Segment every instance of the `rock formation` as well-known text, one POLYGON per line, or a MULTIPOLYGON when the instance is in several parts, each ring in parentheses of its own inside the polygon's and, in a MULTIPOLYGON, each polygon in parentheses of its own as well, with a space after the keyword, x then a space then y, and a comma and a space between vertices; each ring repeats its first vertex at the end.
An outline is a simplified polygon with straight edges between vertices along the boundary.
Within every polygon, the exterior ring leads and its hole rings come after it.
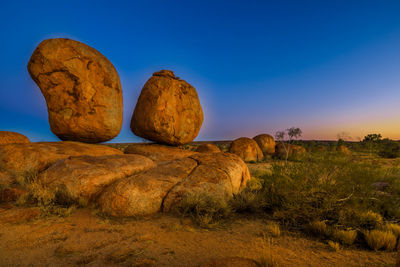
POLYGON ((202 144, 197 147, 196 152, 207 153, 212 153, 221 152, 220 148, 217 146, 213 144, 202 144))
POLYGON ((56 142, 52 143, 40 143, 18 144, 0 145, 0 172, 7 172, 8 175, 16 176, 29 174, 35 174, 45 169, 60 160, 68 158, 71 156, 80 156, 84 155, 91 156, 98 156, 123 154, 122 152, 116 149, 102 145, 87 144, 76 142, 56 142))
POLYGON ((232 142, 230 147, 229 152, 237 155, 242 158, 245 162, 262 160, 264 157, 262 152, 256 141, 252 139, 246 137, 242 137, 237 139, 232 142))
POLYGON ((168 162, 161 163, 156 167, 124 179, 118 181, 106 188, 99 198, 98 203, 102 211, 113 216, 133 216, 151 214, 161 211, 167 212, 172 210, 184 197, 190 194, 209 194, 216 197, 222 197, 226 198, 231 197, 242 189, 250 178, 249 172, 246 164, 238 156, 227 153, 216 153, 212 154, 200 153, 189 157, 178 159, 168 162))
POLYGON ((203 120, 203 113, 197 93, 194 87, 185 81, 176 77, 172 71, 163 70, 153 74, 153 76, 147 81, 142 90, 136 105, 131 122, 131 128, 134 134, 149 140, 161 143, 173 145, 180 145, 192 142, 199 133, 203 120))
POLYGON ((151 159, 156 162, 160 162, 171 161, 173 160, 191 156, 191 155, 196 154, 196 152, 188 150, 181 149, 176 147, 157 144, 131 144, 125 149, 124 154, 137 154, 145 156, 151 159))
POLYGON ((0 131, 0 145, 18 143, 29 143, 30 141, 27 137, 19 133, 6 131, 0 131))
POLYGON ((106 156, 84 156, 72 157, 58 161, 40 174, 39 179, 43 185, 53 192, 63 196, 64 200, 82 204, 86 204, 95 198, 107 186, 113 182, 151 168, 155 166, 152 160, 140 155, 108 155, 106 156))
POLYGON ((51 131, 62 140, 66 140, 96 143, 107 141, 117 136, 121 129, 123 113, 122 91, 119 77, 117 72, 109 60, 96 50, 80 42, 61 38, 43 40, 33 53, 28 64, 28 70, 32 78, 40 88, 47 102, 48 114, 51 131))
POLYGON ((274 138, 270 135, 266 134, 262 134, 255 136, 253 139, 256 141, 264 155, 271 155, 275 153, 275 142, 274 138))

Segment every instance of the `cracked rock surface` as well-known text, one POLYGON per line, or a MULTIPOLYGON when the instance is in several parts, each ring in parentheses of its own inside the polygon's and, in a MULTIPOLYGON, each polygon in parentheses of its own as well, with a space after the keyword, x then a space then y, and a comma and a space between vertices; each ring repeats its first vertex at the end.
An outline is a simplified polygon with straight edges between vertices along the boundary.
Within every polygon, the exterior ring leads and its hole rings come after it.
POLYGON ((188 143, 194 140, 199 133, 203 120, 203 114, 198 95, 194 87, 185 81, 176 77, 172 71, 164 70, 152 74, 154 75, 147 81, 142 90, 136 105, 131 122, 131 128, 134 134, 143 138, 161 143, 173 145, 180 145, 188 143))
POLYGON ((155 166, 152 160, 140 155, 108 155, 106 156, 84 156, 72 157, 58 161, 40 174, 39 179, 43 185, 52 191, 62 195, 67 201, 76 202, 85 205, 95 198, 105 187, 115 181, 151 168, 155 166))
POLYGON ((119 76, 111 62, 95 49, 77 41, 60 38, 43 40, 33 53, 28 64, 28 70, 32 78, 39 87, 46 100, 51 131, 62 140, 66 140, 96 143, 107 141, 117 136, 121 129, 123 112, 122 91, 119 76))
MULTIPOLYGON (((8 177, 11 176, 15 177, 19 175, 25 175, 29 173, 35 174, 42 171, 58 161, 64 159, 74 156, 88 155, 89 156, 98 156, 122 154, 122 152, 113 148, 101 145, 95 145, 69 141, 69 142, 30 143, 26 144, 16 144, 0 145, 0 172, 2 171, 7 174, 8 177)), ((11 182, 14 179, 8 178, 11 182)))
POLYGON ((160 211, 169 212, 186 196, 193 194, 209 194, 216 197, 228 198, 239 192, 250 178, 250 176, 247 166, 238 156, 228 153, 200 153, 192 156, 158 164, 156 167, 135 175, 117 181, 106 188, 100 196, 98 202, 101 210, 105 213, 114 216, 135 216, 153 214, 160 211))

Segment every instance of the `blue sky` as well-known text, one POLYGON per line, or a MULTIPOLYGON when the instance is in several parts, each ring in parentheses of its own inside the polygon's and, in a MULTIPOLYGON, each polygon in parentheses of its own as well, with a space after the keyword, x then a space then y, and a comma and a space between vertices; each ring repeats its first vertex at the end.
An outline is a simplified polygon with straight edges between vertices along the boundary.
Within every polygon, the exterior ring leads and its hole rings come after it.
POLYGON ((120 75, 124 99, 124 124, 120 134, 113 142, 134 142, 142 140, 129 131, 129 123, 137 98, 143 85, 153 72, 163 69, 170 69, 197 89, 205 115, 204 123, 197 140, 213 140, 232 139, 244 136, 252 137, 259 133, 271 133, 294 126, 302 128, 304 139, 337 139, 337 133, 346 132, 355 139, 370 133, 380 132, 385 137, 400 139, 400 2, 395 1, 118 1, 3 1, 0 13, 0 33, 2 37, 0 44, 0 130, 11 130, 26 134, 32 141, 57 140, 49 128, 46 105, 41 92, 29 76, 26 66, 32 52, 41 41, 48 38, 65 37, 83 42, 97 49, 113 63, 120 75))

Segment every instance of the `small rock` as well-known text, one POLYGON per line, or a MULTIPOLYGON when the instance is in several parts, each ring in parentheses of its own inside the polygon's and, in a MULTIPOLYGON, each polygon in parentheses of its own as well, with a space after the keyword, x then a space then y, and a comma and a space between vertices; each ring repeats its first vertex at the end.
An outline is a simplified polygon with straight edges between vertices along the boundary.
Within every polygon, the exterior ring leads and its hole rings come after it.
POLYGON ((19 133, 6 131, 0 131, 0 145, 18 143, 29 143, 30 141, 27 137, 19 133))
POLYGON ((242 137, 242 138, 237 139, 232 142, 230 147, 229 152, 237 155, 241 158, 246 162, 253 161, 258 161, 263 159, 264 157, 263 153, 257 143, 257 142, 252 139, 246 137, 242 137))

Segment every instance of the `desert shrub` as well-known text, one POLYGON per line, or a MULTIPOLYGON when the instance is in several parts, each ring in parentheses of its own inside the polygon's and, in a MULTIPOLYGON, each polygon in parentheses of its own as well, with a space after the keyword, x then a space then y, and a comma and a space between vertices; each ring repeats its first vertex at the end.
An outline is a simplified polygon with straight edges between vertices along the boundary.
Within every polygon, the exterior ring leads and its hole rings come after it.
POLYGON ((331 240, 329 240, 328 243, 329 247, 333 250, 337 252, 340 251, 341 247, 340 249, 340 244, 331 240))
POLYGON ((307 228, 309 232, 318 237, 320 237, 324 238, 329 236, 330 234, 330 230, 329 228, 324 221, 313 221, 308 224, 307 228))
POLYGON ((380 229, 384 231, 388 231, 393 233, 396 237, 397 238, 399 238, 400 236, 400 225, 392 223, 387 223, 383 225, 380 229))
POLYGON ((357 237, 357 231, 355 230, 336 230, 333 235, 335 239, 336 240, 345 245, 352 245, 355 241, 357 237))
POLYGON ((198 226, 206 228, 211 228, 216 226, 222 221, 230 216, 232 211, 226 200, 218 197, 215 197, 209 194, 189 194, 183 198, 181 202, 175 207, 175 212, 185 217, 190 217, 198 226))
POLYGON ((246 189, 241 192, 241 193, 234 196, 232 200, 231 199, 229 203, 233 210, 234 211, 240 213, 256 213, 263 212, 265 205, 265 199, 262 193, 258 191, 253 191, 246 189))
POLYGON ((280 226, 276 223, 270 223, 268 224, 267 224, 265 229, 267 234, 273 237, 279 237, 281 234, 280 226))
POLYGON ((280 164, 274 164, 271 171, 259 176, 263 181, 263 194, 265 201, 265 211, 273 214, 277 218, 288 224, 296 226, 307 225, 314 220, 325 221, 332 226, 341 223, 343 227, 365 228, 372 229, 382 222, 380 218, 393 219, 400 219, 400 182, 395 171, 382 169, 375 165, 355 163, 335 154, 326 154, 316 159, 310 158, 300 163, 280 164), (385 194, 379 193, 370 185, 379 181, 387 181, 391 186, 385 194), (352 217, 359 222, 353 222, 352 217))
POLYGON ((264 234, 262 241, 262 250, 260 260, 260 266, 265 267, 272 267, 277 266, 277 264, 273 254, 271 250, 272 243, 272 239, 271 238, 267 238, 264 234))
POLYGON ((379 230, 373 230, 371 231, 365 231, 364 235, 366 242, 370 248, 374 250, 378 250, 382 248, 384 248, 387 250, 391 251, 395 248, 396 244, 397 241, 395 236, 392 232, 379 230))
POLYGON ((386 138, 381 141, 379 145, 380 149, 378 155, 384 158, 396 158, 400 157, 400 143, 386 138))

